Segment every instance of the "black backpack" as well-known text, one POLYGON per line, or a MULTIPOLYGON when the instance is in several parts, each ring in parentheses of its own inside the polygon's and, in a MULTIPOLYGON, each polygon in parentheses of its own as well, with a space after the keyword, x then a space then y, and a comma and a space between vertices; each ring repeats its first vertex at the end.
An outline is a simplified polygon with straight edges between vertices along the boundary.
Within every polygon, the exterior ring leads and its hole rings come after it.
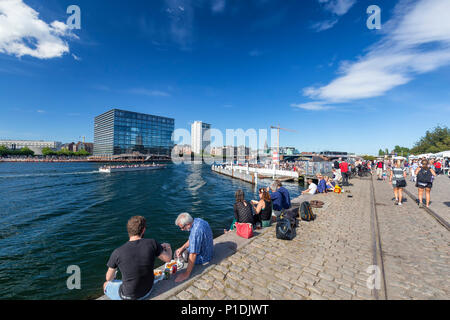
POLYGON ((300 209, 300 215, 302 220, 307 221, 311 221, 315 220, 316 216, 313 212, 310 203, 307 201, 305 201, 301 204, 300 209))
POLYGON ((417 177, 417 181, 419 182, 426 183, 431 183, 432 181, 432 174, 430 170, 421 169, 418 173, 417 177))
POLYGON ((291 222, 289 218, 282 218, 278 220, 276 227, 276 237, 277 239, 286 240, 292 240, 295 236, 296 234, 295 227, 293 227, 291 222))

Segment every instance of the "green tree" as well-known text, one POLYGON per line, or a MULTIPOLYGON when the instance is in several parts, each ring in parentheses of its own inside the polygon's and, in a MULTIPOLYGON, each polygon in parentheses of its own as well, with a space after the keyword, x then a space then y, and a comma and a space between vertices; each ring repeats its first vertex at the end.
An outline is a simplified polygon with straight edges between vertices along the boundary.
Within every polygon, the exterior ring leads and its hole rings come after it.
POLYGON ((404 156, 408 155, 410 153, 410 149, 406 147, 401 147, 397 145, 396 145, 394 149, 394 151, 397 155, 404 156))
POLYGON ((34 151, 33 151, 27 147, 23 147, 25 148, 22 148, 19 152, 20 155, 29 156, 34 156, 34 151))
POLYGON ((42 154, 45 156, 49 156, 56 155, 58 154, 52 149, 48 147, 44 147, 42 150, 42 154))
POLYGON ((436 126, 432 131, 427 130, 425 134, 419 141, 415 143, 414 147, 410 150, 412 154, 431 153, 435 153, 443 151, 450 150, 450 129, 447 127, 436 126))
POLYGON ((383 150, 381 149, 379 149, 378 156, 384 156, 385 154, 383 150))
POLYGON ((0 156, 6 156, 10 154, 9 152, 11 151, 5 146, 0 146, 0 156))
POLYGON ((376 157, 374 156, 366 155, 365 154, 362 158, 367 161, 371 161, 376 160, 376 157))

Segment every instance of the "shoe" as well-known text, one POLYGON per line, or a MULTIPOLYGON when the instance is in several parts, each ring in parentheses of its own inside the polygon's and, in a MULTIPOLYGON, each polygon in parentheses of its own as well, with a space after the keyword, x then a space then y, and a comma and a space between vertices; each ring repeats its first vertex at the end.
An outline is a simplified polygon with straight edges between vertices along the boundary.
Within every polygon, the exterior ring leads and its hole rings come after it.
POLYGON ((396 200, 394 203, 394 205, 398 205, 400 203, 396 200))
POLYGON ((419 202, 419 208, 423 208, 423 203, 421 202, 419 202))
POLYGON ((402 206, 402 203, 400 202, 397 204, 400 206, 402 206))

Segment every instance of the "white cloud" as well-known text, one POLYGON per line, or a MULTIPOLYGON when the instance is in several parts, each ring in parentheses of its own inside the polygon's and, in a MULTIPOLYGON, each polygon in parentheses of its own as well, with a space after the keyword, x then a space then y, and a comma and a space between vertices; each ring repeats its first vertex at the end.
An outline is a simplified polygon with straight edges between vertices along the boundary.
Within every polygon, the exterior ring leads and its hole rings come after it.
POLYGON ((339 16, 341 16, 347 13, 350 9, 356 2, 356 0, 319 0, 319 3, 326 3, 325 5, 325 9, 339 16))
POLYGON ((59 57, 69 52, 69 47, 66 41, 63 40, 64 37, 77 37, 70 32, 68 27, 65 23, 57 21, 48 24, 39 18, 39 13, 27 5, 21 0, 0 0, 0 52, 3 53, 20 57, 28 55, 40 59, 47 59, 59 57))
POLYGON ((39 113, 43 114, 41 113, 46 113, 46 111, 44 110, 38 110, 35 112, 39 113))
POLYGON ((296 104, 291 104, 291 107, 298 108, 306 110, 315 111, 327 110, 333 108, 330 106, 325 105, 325 102, 308 102, 310 103, 296 104))
POLYGON ((397 5, 403 10, 395 10, 394 17, 382 27, 387 29, 382 39, 368 49, 367 53, 356 61, 342 63, 338 77, 326 85, 318 87, 308 87, 303 90, 303 94, 308 97, 329 103, 337 103, 380 96, 400 85, 406 84, 422 73, 433 71, 450 63, 450 20, 448 16, 450 9, 450 0, 419 0, 412 6, 406 7, 405 4, 411 2, 401 2, 397 5))
POLYGON ((318 22, 311 25, 311 28, 318 32, 324 31, 332 28, 339 20, 336 16, 340 16, 345 15, 356 2, 356 0, 318 0, 319 3, 324 3, 324 7, 327 11, 331 12, 334 17, 330 19, 318 22))
POLYGON ((169 93, 161 91, 155 90, 150 90, 142 88, 137 88, 129 90, 129 93, 143 95, 149 96, 164 97, 169 97, 170 95, 169 93))
POLYGON ((311 28, 318 32, 326 30, 332 28, 338 21, 338 19, 334 19, 330 20, 327 20, 316 23, 311 26, 311 28))
POLYGON ((74 54, 72 54, 72 56, 76 61, 80 61, 83 59, 79 57, 74 54))

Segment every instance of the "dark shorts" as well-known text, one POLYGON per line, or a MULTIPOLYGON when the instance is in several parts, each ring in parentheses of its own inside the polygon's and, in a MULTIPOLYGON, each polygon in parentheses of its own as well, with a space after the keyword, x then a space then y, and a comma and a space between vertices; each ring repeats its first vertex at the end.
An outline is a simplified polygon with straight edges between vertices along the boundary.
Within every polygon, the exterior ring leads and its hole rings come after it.
POLYGON ((416 187, 422 189, 428 188, 431 189, 432 187, 432 183, 424 183, 424 185, 419 184, 419 182, 416 182, 416 187))

